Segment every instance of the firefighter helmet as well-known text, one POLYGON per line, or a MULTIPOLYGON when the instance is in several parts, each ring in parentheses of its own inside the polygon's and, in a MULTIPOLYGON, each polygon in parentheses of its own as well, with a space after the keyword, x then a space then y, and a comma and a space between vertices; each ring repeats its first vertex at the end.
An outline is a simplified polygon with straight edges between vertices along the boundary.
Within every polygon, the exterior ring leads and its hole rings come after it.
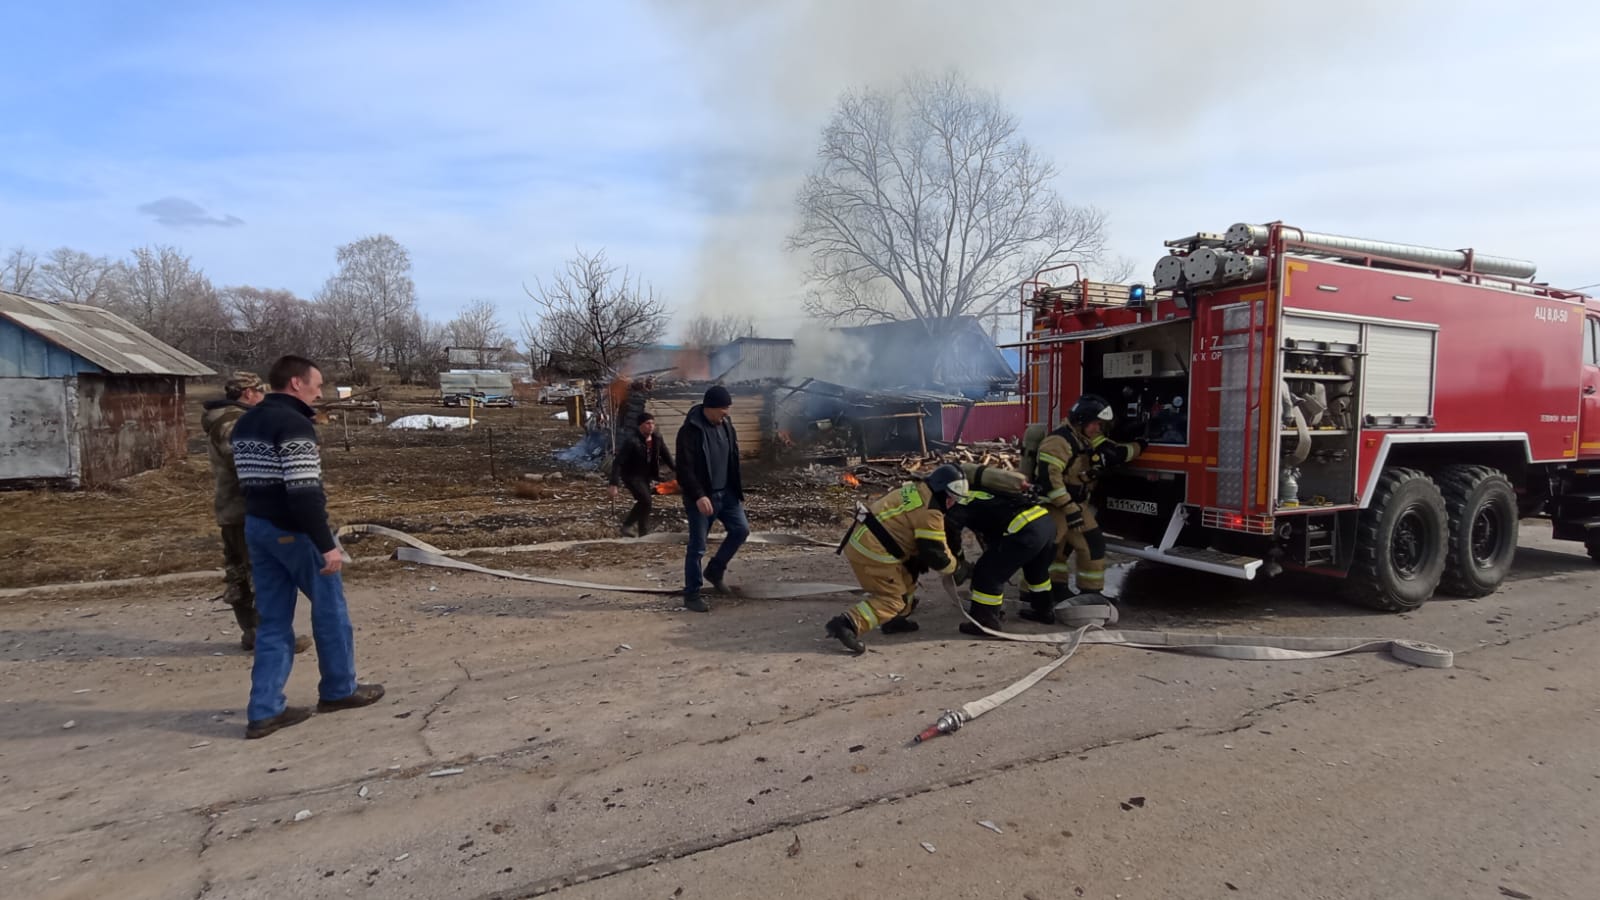
POLYGON ((1069 411, 1067 418, 1070 423, 1079 428, 1086 427, 1090 422, 1099 421, 1102 425, 1102 429, 1107 428, 1115 417, 1115 411, 1109 402, 1100 396, 1092 394, 1084 394, 1076 401, 1069 411))
POLYGON ((953 465, 945 464, 938 467, 929 474, 925 480, 931 490, 937 493, 943 493, 959 499, 968 496, 969 486, 961 469, 953 465))

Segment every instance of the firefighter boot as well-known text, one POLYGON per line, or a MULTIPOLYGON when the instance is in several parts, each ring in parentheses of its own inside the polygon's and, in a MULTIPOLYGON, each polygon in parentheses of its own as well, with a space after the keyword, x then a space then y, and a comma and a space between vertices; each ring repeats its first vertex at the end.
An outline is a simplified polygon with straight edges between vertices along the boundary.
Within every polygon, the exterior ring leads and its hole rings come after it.
POLYGON ((1019 610, 1020 617, 1027 620, 1043 624, 1055 624, 1057 620, 1054 611, 1056 601, 1053 591, 1041 591, 1039 592, 1024 592, 1021 598, 1026 605, 1019 610))
POLYGON ((855 655, 860 655, 866 653, 866 648, 860 640, 854 625, 848 616, 842 614, 835 617, 826 624, 826 631, 828 636, 838 640, 855 655))
MULTIPOLYGON (((969 601, 968 608, 968 614, 977 624, 994 631, 1002 631, 1004 615, 1002 606, 985 604, 969 601)), ((963 621, 958 627, 963 634, 978 637, 987 637, 989 636, 972 622, 963 621)))
POLYGON ((880 629, 884 634, 890 634, 909 633, 918 631, 920 627, 919 623, 908 618, 907 614, 892 619, 884 623, 880 629))
POLYGON ((918 601, 914 593, 906 597, 906 609, 898 616, 883 623, 880 629, 884 634, 891 634, 915 632, 919 630, 919 624, 909 618, 917 607, 918 601))

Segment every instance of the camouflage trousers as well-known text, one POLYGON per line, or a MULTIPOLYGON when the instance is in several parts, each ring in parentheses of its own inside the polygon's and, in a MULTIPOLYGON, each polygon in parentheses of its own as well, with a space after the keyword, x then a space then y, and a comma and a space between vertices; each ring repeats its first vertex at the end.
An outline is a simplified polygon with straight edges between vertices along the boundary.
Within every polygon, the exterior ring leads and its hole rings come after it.
POLYGON ((221 526, 223 546, 225 591, 223 598, 233 609, 237 621, 242 631, 250 631, 256 628, 257 617, 249 556, 245 538, 245 529, 242 524, 221 526))

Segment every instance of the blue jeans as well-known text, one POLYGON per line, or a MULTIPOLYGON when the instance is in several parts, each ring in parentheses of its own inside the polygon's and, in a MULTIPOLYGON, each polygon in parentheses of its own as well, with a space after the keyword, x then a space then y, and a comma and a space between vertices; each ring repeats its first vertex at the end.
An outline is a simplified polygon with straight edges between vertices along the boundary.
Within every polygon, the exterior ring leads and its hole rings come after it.
POLYGON ((707 549, 707 539, 712 520, 720 521, 727 532, 717 552, 707 566, 706 571, 719 576, 726 570, 728 564, 750 534, 750 528, 741 502, 728 496, 726 492, 718 491, 708 495, 712 503, 713 513, 710 517, 702 515, 694 502, 686 500, 689 539, 685 560, 685 597, 697 596, 703 584, 700 562, 707 549))
POLYGON ((350 696, 356 689, 352 634, 340 574, 320 575, 325 560, 307 534, 286 531, 261 518, 246 517, 245 531, 256 594, 256 609, 259 617, 252 672, 252 686, 247 712, 249 721, 267 720, 286 710, 284 689, 293 667, 294 641, 293 620, 299 591, 311 599, 311 622, 320 673, 319 694, 321 700, 338 700, 350 696))

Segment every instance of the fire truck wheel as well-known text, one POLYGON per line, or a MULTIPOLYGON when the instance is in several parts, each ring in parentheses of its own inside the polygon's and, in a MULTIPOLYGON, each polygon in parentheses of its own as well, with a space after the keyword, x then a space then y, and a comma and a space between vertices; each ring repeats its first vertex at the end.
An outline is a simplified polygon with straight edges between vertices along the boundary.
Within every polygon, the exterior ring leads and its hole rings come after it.
POLYGON ((1355 560, 1350 571, 1349 586, 1353 601, 1379 610, 1401 612, 1415 609, 1432 596, 1443 574, 1447 555, 1448 522, 1444 498, 1429 476, 1414 469, 1394 468, 1383 471, 1370 507, 1362 512, 1358 527, 1355 560))
POLYGON ((1487 466, 1457 465, 1441 469, 1437 474, 1437 482, 1444 497, 1450 526, 1446 565, 1440 587, 1452 595, 1473 598, 1487 596, 1498 588, 1510 571, 1518 540, 1518 511, 1515 491, 1507 478, 1498 470, 1487 466))

